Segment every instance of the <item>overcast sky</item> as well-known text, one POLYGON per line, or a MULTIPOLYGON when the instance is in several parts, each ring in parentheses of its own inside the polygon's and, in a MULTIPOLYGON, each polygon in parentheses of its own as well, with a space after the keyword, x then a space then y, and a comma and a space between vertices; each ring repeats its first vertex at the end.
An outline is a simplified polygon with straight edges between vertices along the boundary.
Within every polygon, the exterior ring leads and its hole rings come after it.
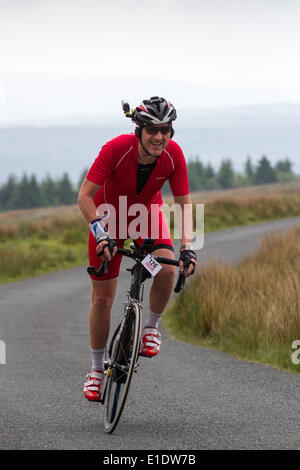
POLYGON ((134 107, 145 97, 160 95, 172 100, 177 108, 193 107, 201 109, 263 103, 300 102, 300 0, 154 0, 150 1, 130 0, 0 0, 0 125, 73 115, 121 114, 120 99, 127 98, 134 107))

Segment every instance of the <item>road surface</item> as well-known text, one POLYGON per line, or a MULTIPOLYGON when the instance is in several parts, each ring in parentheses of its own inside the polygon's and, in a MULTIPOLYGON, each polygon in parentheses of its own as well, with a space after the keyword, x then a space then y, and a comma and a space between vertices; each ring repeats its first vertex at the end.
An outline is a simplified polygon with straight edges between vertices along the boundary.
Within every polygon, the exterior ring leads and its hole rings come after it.
MULTIPOLYGON (((148 450, 257 449, 300 449, 299 410, 300 375, 281 371, 263 365, 239 360, 228 354, 186 344, 169 338, 167 332, 162 328, 162 346, 160 355, 154 359, 141 358, 139 372, 134 378, 128 401, 118 426, 113 435, 106 435, 103 429, 103 414, 102 405, 84 400, 82 386, 90 365, 88 318, 90 295, 90 283, 84 267, 38 277, 12 284, 0 286, 0 339, 6 344, 6 365, 0 365, 0 404, 1 408, 0 449, 144 449, 148 450)), ((233 229, 206 235, 204 248, 198 256, 203 264, 213 255, 227 262, 235 262, 256 248, 262 235, 272 230, 279 230, 300 223, 300 219, 289 220, 233 229)), ((117 321, 129 280, 125 267, 131 262, 125 259, 122 264, 118 290, 113 309, 113 325, 117 321)))

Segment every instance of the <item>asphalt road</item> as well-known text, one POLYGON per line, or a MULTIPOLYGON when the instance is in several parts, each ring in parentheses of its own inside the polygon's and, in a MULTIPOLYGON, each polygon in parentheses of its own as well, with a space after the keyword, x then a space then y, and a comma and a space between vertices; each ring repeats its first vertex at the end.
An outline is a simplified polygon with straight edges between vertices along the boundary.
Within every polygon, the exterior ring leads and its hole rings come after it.
MULTIPOLYGON (((128 401, 117 429, 112 435, 106 435, 103 429, 103 406, 85 400, 82 393, 82 385, 90 366, 88 315, 90 296, 90 283, 84 267, 55 273, 0 287, 0 339, 6 343, 6 365, 0 365, 0 449, 140 449, 153 450, 250 449, 300 449, 299 413, 300 409, 299 391, 300 375, 280 371, 266 366, 239 360, 227 354, 178 342, 170 338, 162 328, 162 353, 155 359, 141 358, 139 372, 134 377, 128 401)), ((199 258, 203 264, 213 255, 227 262, 235 262, 258 247, 261 235, 272 230, 280 230, 300 222, 300 218, 273 223, 267 223, 209 234, 205 238, 205 246, 199 258)), ((113 308, 113 325, 118 318, 129 280, 125 267, 128 261, 123 260, 118 291, 113 308)))

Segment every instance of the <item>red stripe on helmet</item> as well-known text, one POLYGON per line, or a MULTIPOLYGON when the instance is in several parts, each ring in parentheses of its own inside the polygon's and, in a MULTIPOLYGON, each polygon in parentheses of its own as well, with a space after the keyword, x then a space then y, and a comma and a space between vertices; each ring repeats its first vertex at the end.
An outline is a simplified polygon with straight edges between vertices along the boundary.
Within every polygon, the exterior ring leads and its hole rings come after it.
POLYGON ((138 109, 148 113, 147 109, 145 108, 141 105, 140 105, 136 108, 138 109))

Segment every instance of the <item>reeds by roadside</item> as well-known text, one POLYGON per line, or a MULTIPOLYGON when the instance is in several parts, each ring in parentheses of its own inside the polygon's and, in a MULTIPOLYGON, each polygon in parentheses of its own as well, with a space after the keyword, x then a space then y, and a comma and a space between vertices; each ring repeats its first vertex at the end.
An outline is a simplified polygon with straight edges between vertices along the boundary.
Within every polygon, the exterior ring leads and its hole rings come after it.
POLYGON ((300 367, 291 362, 291 346, 293 341, 300 338, 300 226, 290 230, 284 235, 274 235, 264 238, 259 251, 243 260, 239 265, 231 266, 212 261, 208 266, 200 268, 199 273, 190 283, 188 287, 170 307, 165 318, 165 325, 177 338, 216 348, 233 354, 241 358, 262 362, 286 369, 300 372, 300 367))

